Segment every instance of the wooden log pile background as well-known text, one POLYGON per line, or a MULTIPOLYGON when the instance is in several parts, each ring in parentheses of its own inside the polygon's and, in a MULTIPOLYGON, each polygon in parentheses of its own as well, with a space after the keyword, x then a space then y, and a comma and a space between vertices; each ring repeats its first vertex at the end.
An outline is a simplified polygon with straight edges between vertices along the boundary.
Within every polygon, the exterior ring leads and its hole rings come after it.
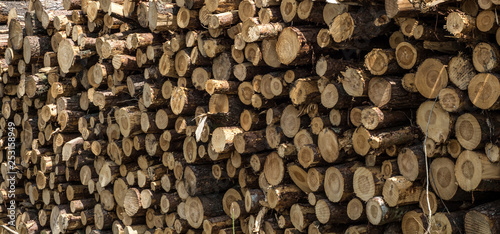
POLYGON ((146 0, 76 0, 52 1, 30 0, 27 11, 0 3, 0 24, 6 25, 0 32, 0 88, 1 106, 0 131, 1 192, 0 220, 3 234, 13 230, 23 233, 299 233, 425 233, 500 233, 500 140, 500 31, 497 12, 499 0, 415 0, 339 0, 334 4, 319 0, 179 0, 175 2, 146 0))

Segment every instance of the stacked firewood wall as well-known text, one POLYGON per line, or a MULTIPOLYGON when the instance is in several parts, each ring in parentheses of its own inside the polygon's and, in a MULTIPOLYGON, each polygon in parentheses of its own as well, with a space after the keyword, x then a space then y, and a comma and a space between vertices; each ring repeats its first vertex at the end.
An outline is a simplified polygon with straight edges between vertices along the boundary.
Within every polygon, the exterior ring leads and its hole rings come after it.
POLYGON ((319 0, 178 0, 174 2, 146 0, 68 0, 48 6, 50 1, 30 0, 28 12, 22 16, 0 5, 0 24, 7 24, 8 30, 0 30, 0 88, 1 106, 0 131, 1 193, 0 222, 20 233, 284 233, 423 233, 428 230, 445 233, 500 233, 500 140, 500 33, 497 0, 430 1, 376 0, 339 1, 335 4, 319 0), (9 225, 12 203, 16 203, 14 226, 9 225))

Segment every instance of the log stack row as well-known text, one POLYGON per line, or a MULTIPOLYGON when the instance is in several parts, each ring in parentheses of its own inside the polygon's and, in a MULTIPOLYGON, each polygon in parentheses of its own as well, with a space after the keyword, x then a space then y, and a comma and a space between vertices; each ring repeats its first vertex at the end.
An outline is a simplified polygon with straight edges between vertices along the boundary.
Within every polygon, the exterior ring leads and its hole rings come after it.
POLYGON ((28 12, 21 17, 7 15, 8 31, 0 36, 0 50, 4 50, 0 63, 1 131, 1 221, 21 233, 301 233, 423 233, 428 230, 446 233, 500 233, 499 201, 500 165, 500 74, 500 29, 496 19, 497 1, 482 0, 409 2, 405 0, 366 1, 358 0, 335 4, 308 0, 179 0, 175 2, 134 0, 65 0, 58 4, 50 1, 30 0, 28 12), (10 223, 9 206, 15 201, 15 223, 10 223), (11 171, 15 171, 16 185, 11 187, 11 171))

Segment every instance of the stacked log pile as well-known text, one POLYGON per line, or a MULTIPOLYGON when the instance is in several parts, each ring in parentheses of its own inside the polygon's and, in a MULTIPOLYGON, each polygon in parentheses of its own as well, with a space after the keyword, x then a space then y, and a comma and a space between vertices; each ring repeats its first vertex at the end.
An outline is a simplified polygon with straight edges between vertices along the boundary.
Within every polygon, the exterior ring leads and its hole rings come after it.
POLYGON ((21 16, 5 14, 0 2, 0 24, 8 22, 8 30, 0 34, 1 116, 0 120, 1 204, 0 222, 21 233, 293 233, 423 233, 428 230, 447 233, 500 233, 500 200, 495 200, 500 191, 500 113, 500 28, 497 22, 497 1, 481 0, 446 1, 364 0, 340 1, 336 4, 309 0, 179 0, 175 2, 138 0, 64 0, 61 5, 31 0, 28 13, 21 16))

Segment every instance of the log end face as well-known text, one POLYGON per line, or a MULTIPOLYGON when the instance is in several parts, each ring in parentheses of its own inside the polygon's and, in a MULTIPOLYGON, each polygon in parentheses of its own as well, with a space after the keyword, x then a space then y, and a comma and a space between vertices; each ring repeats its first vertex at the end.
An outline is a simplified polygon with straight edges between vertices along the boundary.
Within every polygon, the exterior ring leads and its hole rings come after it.
POLYGON ((469 98, 474 105, 482 109, 488 109, 492 107, 497 106, 498 100, 500 96, 500 92, 494 91, 500 89, 500 79, 495 74, 489 73, 482 73, 475 75, 470 82, 468 88, 468 94, 469 98))
POLYGON ((485 152, 488 158, 491 162, 496 162, 500 161, 500 148, 498 145, 491 143, 487 143, 485 147, 485 152))
POLYGON ((461 14, 457 12, 451 12, 446 18, 446 27, 447 31, 454 35, 458 35, 462 33, 466 27, 467 26, 461 14))
POLYGON ((23 57, 26 64, 29 64, 31 59, 32 54, 32 49, 37 49, 35 48, 30 48, 33 46, 30 43, 30 37, 28 36, 29 37, 25 37, 23 41, 23 57))
POLYGON ((281 66, 281 62, 280 61, 279 56, 276 50, 276 46, 277 40, 275 39, 264 39, 262 43, 262 54, 264 62, 268 65, 272 67, 277 68, 281 66))
POLYGON ((342 83, 344 89, 347 94, 354 97, 358 97, 366 95, 365 91, 367 88, 364 82, 365 76, 364 72, 362 70, 350 67, 349 67, 343 72, 341 72, 342 76, 343 76, 342 83))
POLYGON ((289 105, 284 109, 281 117, 280 124, 284 134, 288 137, 293 138, 300 128, 300 121, 299 112, 293 105, 289 105))
POLYGON ((352 137, 353 144, 353 148, 356 153, 363 156, 367 154, 371 148, 370 145, 370 134, 368 130, 366 128, 362 127, 358 127, 354 133, 352 137))
POLYGON ((297 54, 299 51, 301 46, 301 42, 300 42, 297 34, 293 29, 289 28, 285 28, 280 34, 278 40, 276 44, 276 49, 278 56, 280 62, 286 65, 287 65, 293 62, 297 56, 297 54))
POLYGON ((307 183, 310 189, 315 192, 316 191, 318 191, 322 184, 323 183, 322 176, 315 168, 310 168, 308 171, 307 179, 307 183))
POLYGON ((499 64, 499 56, 498 58, 499 53, 498 49, 493 45, 492 45, 488 43, 482 42, 480 43, 474 47, 473 54, 473 64, 477 71, 480 72, 489 72, 498 68, 499 64))
POLYGON ((338 143, 337 136, 332 130, 325 128, 318 134, 318 147, 320 151, 322 158, 326 161, 330 163, 331 163, 335 162, 338 158, 340 150, 339 147, 338 143))
POLYGON ((241 153, 245 153, 246 143, 244 138, 244 134, 242 133, 238 134, 234 137, 234 145, 237 152, 243 154, 241 153))
POLYGON ((277 185, 281 183, 284 177, 285 173, 284 164, 283 159, 279 157, 279 156, 276 152, 272 152, 272 153, 268 155, 265 161, 264 167, 264 171, 265 177, 270 185, 277 185))
POLYGON ((415 47, 411 44, 403 41, 403 42, 398 43, 397 47, 396 48, 396 59, 399 65, 400 66, 405 69, 412 69, 417 62, 417 59, 418 53, 415 47))
POLYGON ((432 58, 427 59, 419 66, 415 75, 415 85, 417 89, 424 97, 432 99, 437 97, 441 89, 445 88, 448 83, 448 73, 445 65, 442 64, 440 60, 432 58))
POLYGON ((380 123, 381 120, 382 122, 384 117, 382 112, 379 108, 375 107, 371 107, 373 108, 366 108, 362 110, 361 115, 361 121, 363 125, 366 129, 371 130, 375 129, 380 123))
POLYGON ((422 213, 419 213, 415 211, 408 211, 403 217, 401 227, 404 233, 410 232, 411 233, 423 233, 425 232, 424 228, 424 224, 421 219, 422 213))
POLYGON ((476 27, 482 32, 487 32, 491 30, 494 26, 496 23, 496 17, 494 11, 489 10, 485 10, 480 12, 476 19, 476 27))
POLYGON ((330 206, 328 201, 324 199, 317 201, 315 207, 314 205, 316 217, 320 223, 325 224, 329 221, 330 221, 331 215, 331 211, 330 206))
POLYGON ((354 21, 350 13, 347 12, 340 15, 335 18, 330 26, 330 33, 335 42, 339 43, 349 39, 353 34, 355 25, 354 26, 354 21))
POLYGON ((366 201, 367 201, 375 195, 375 184, 373 176, 371 171, 364 167, 359 167, 355 172, 353 178, 353 184, 354 192, 361 200, 366 201))
POLYGON ((381 49, 374 49, 366 55, 365 60, 365 65, 372 75, 383 75, 387 71, 389 62, 389 59, 386 53, 381 49))
POLYGON ((57 51, 57 55, 58 63, 62 71, 67 72, 68 72, 72 65, 73 65, 74 57, 75 56, 72 43, 67 39, 63 39, 59 44, 57 51))
MULTIPOLYGON (((118 69, 116 70, 120 69, 120 68, 122 64, 122 55, 114 55, 112 59, 112 64, 113 68, 118 69)), ((99 69, 95 69, 93 70, 97 70, 99 69)))
POLYGON ((455 163, 451 159, 442 157, 436 159, 432 161, 430 168, 432 178, 435 178, 435 181, 431 183, 433 188, 440 196, 444 200, 450 200, 454 196, 458 189, 458 187, 455 175, 455 163))
POLYGON ((366 211, 367 217, 370 223, 374 225, 380 225, 384 217, 384 213, 383 208, 384 202, 382 198, 380 197, 374 197, 367 201, 366 207, 366 211))
POLYGON ((384 184, 382 192, 383 197, 387 204, 391 207, 392 207, 396 206, 399 199, 400 194, 397 183, 398 183, 397 179, 394 179, 397 177, 392 177, 387 180, 384 184))
POLYGON ((455 166, 455 174, 458 184, 463 190, 468 191, 473 191, 480 183, 482 179, 483 168, 482 167, 481 160, 479 154, 473 151, 465 150, 460 155, 457 159, 455 166))
POLYGON ((328 68, 327 61, 327 59, 323 56, 321 57, 320 57, 316 63, 315 70, 316 74, 320 76, 325 76, 326 73, 328 68))
POLYGON ((429 138, 435 142, 439 142, 440 143, 444 142, 448 139, 451 129, 451 119, 450 114, 441 107, 439 103, 435 103, 431 101, 426 101, 420 105, 420 106, 417 110, 417 123, 423 133, 427 134, 429 138))
POLYGON ((188 197, 185 204, 185 212, 186 218, 189 224, 194 228, 198 228, 202 226, 204 218, 204 211, 202 201, 197 197, 188 197))
POLYGON ((412 181, 416 180, 419 175, 419 169, 420 171, 418 159, 420 157, 426 157, 423 155, 419 155, 417 156, 413 151, 408 148, 403 148, 401 152, 399 154, 397 159, 398 167, 399 170, 401 174, 402 175, 409 180, 412 181))
POLYGON ((328 84, 325 88, 321 94, 321 104, 327 108, 333 108, 338 102, 339 98, 339 94, 337 88, 334 84, 328 84))
POLYGON ((290 218, 293 225, 296 229, 302 232, 307 227, 308 223, 305 219, 304 215, 305 215, 302 210, 302 206, 299 204, 295 204, 291 206, 290 213, 290 218))
POLYGON ((478 211, 472 210, 474 211, 469 211, 465 216, 464 222, 465 226, 465 231, 473 233, 473 232, 489 234, 492 233, 491 230, 491 221, 489 217, 485 215, 478 211))
POLYGON ((457 121, 455 125, 455 134, 461 146, 463 146, 465 149, 472 150, 476 149, 482 141, 482 134, 483 136, 482 130, 480 124, 474 115, 470 114, 469 112, 458 117, 457 121))
POLYGON ((130 216, 134 216, 139 210, 142 206, 140 200, 140 193, 138 189, 136 188, 132 188, 128 189, 125 195, 124 202, 124 206, 126 214, 130 216))
POLYGON ((186 102, 186 95, 185 91, 181 88, 177 87, 176 86, 172 92, 172 94, 170 100, 171 109, 174 114, 177 115, 181 114, 183 109, 186 102))
POLYGON ((433 214, 437 211, 438 207, 438 203, 436 195, 432 192, 430 191, 428 192, 424 190, 423 192, 422 190, 419 200, 419 206, 426 215, 430 214, 429 213, 433 214))
POLYGON ((331 168, 328 168, 325 174, 325 178, 324 183, 325 192, 329 200, 333 202, 340 202, 344 194, 344 179, 341 173, 338 169, 334 167, 329 167, 331 168))
POLYGON ((443 88, 439 93, 439 104, 440 102, 442 108, 447 111, 450 112, 457 112, 460 106, 460 98, 457 92, 452 88, 443 88))
POLYGON ((297 6, 298 4, 296 0, 285 0, 281 2, 280 7, 281 16, 285 22, 291 22, 295 17, 297 13, 297 6))
POLYGON ((188 137, 184 139, 183 149, 184 157, 188 163, 192 163, 196 161, 197 157, 197 146, 196 141, 194 137, 188 137))
POLYGON ((359 199, 355 198, 350 201, 349 202, 347 206, 347 214, 350 219, 354 221, 359 220, 365 212, 364 211, 364 205, 362 201, 359 199))
POLYGON ((398 2, 400 1, 396 0, 385 0, 385 10, 388 17, 391 18, 395 17, 400 11, 400 8, 398 2))

